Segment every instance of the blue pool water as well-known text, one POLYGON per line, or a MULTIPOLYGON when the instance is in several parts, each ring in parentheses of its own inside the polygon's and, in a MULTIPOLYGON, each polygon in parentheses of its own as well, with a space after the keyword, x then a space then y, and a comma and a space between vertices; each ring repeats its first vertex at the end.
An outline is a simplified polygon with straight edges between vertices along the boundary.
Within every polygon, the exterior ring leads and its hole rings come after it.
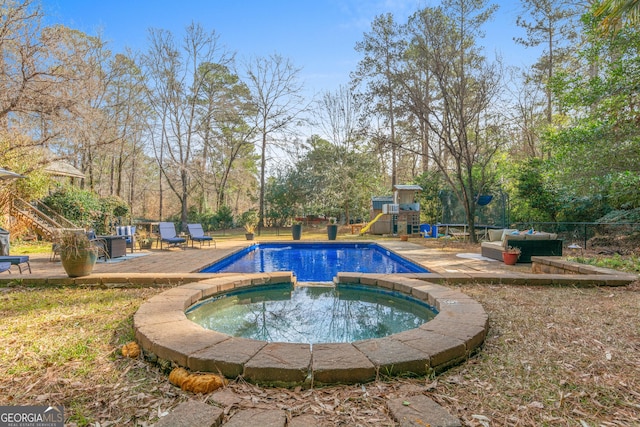
POLYGON ((309 343, 350 342, 383 337, 417 327, 434 318, 437 312, 433 307, 400 293, 389 290, 353 284, 342 284, 334 287, 318 286, 293 286, 289 284, 280 284, 232 291, 200 302, 186 311, 187 318, 206 328, 233 336, 275 342, 309 343))
POLYGON ((338 272, 387 273, 429 273, 425 268, 406 260, 383 248, 376 244, 346 243, 331 244, 315 243, 263 243, 250 246, 202 270, 202 273, 223 272, 249 273, 283 271, 292 271, 300 282, 331 282, 338 272))

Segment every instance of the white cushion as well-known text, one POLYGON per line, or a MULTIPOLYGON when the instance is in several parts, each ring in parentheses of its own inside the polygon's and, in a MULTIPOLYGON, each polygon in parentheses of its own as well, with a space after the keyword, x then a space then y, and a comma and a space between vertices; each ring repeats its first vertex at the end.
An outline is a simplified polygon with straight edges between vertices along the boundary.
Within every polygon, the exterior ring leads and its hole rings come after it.
POLYGON ((503 233, 504 229, 489 229, 488 232, 489 241, 500 241, 502 238, 503 233))
POLYGON ((133 235, 134 231, 132 229, 134 228, 130 226, 117 226, 116 229, 116 234, 120 236, 129 236, 133 235))

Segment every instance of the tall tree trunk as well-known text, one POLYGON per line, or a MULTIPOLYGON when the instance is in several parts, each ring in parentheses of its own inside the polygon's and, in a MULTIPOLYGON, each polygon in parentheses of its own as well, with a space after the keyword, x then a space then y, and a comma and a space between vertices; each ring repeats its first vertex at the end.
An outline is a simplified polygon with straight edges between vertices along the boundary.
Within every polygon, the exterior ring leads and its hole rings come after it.
MULTIPOLYGON (((267 135, 265 130, 262 134, 261 157, 260 184, 259 207, 259 212, 258 235, 261 235, 261 231, 264 224, 264 215, 265 193, 265 179, 266 159, 266 155, 267 135)), ((263 122, 263 129, 266 129, 266 122, 263 122)))
POLYGON ((189 185, 188 178, 188 173, 186 170, 182 170, 181 173, 182 197, 181 198, 181 224, 180 231, 186 231, 186 225, 188 221, 188 183, 189 185))

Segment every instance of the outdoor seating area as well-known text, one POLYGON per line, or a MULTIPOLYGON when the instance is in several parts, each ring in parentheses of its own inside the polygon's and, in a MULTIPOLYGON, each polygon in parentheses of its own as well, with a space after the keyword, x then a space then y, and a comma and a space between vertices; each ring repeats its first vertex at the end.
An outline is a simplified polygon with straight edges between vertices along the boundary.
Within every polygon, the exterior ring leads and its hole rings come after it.
POLYGON ((531 263, 531 256, 562 256, 562 240, 557 238, 557 234, 535 231, 531 230, 522 232, 514 229, 499 229, 497 230, 488 230, 488 241, 482 242, 481 247, 481 254, 486 257, 498 260, 502 260, 502 254, 508 247, 519 248, 521 252, 517 262, 522 263, 531 263))

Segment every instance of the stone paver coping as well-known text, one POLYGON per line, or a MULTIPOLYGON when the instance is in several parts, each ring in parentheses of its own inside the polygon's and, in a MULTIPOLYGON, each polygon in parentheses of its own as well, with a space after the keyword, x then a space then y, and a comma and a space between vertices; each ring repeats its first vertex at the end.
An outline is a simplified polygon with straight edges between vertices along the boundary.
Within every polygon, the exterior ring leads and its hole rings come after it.
POLYGON ((440 372, 467 359, 484 341, 488 326, 488 315, 480 304, 459 291, 426 281, 425 277, 416 278, 403 275, 389 275, 352 273, 340 274, 335 281, 339 283, 355 283, 391 289, 424 301, 439 311, 435 318, 417 328, 381 338, 347 343, 324 344, 274 343, 236 337, 206 329, 187 319, 184 311, 198 301, 236 288, 281 283, 294 283, 295 279, 290 272, 242 274, 211 278, 173 288, 150 299, 141 306, 134 316, 135 337, 145 352, 195 371, 216 372, 231 378, 242 376, 247 380, 256 384, 281 386, 361 383, 373 380, 380 376, 407 375, 424 375, 440 372))

